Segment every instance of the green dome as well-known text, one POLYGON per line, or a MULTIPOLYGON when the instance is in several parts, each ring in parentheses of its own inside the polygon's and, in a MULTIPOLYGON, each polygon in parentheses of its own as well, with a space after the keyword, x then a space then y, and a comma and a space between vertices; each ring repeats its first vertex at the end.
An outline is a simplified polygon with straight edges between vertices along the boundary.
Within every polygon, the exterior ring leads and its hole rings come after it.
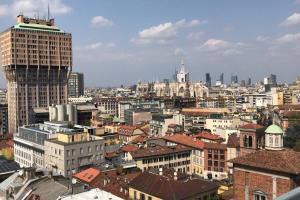
POLYGON ((274 134, 283 134, 284 133, 283 130, 277 125, 273 124, 269 126, 265 131, 265 133, 274 134))

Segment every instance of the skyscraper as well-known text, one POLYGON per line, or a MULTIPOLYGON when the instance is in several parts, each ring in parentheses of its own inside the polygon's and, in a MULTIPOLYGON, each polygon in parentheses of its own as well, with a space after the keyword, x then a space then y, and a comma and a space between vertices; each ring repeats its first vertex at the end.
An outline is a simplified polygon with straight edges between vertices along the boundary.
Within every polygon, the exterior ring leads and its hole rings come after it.
POLYGON ((212 83, 211 85, 211 78, 210 73, 206 73, 205 75, 206 85, 207 87, 211 87, 212 83))
POLYGON ((67 102, 67 80, 72 68, 72 38, 70 33, 67 33, 55 26, 54 19, 42 19, 28 18, 20 14, 17 18, 17 24, 4 31, 0 36, 1 60, 1 65, 4 71, 7 82, 8 98, 8 105, 9 131, 14 134, 19 126, 26 124, 34 123, 34 117, 33 113, 34 108, 47 107, 53 104, 61 104, 67 102))
POLYGON ((221 84, 224 84, 224 73, 221 73, 220 76, 220 80, 221 84))
POLYGON ((74 72, 73 71, 69 77, 68 84, 68 96, 71 97, 78 97, 84 95, 84 74, 82 73, 74 72))
POLYGON ((238 76, 236 75, 231 75, 231 84, 237 84, 238 82, 238 76))

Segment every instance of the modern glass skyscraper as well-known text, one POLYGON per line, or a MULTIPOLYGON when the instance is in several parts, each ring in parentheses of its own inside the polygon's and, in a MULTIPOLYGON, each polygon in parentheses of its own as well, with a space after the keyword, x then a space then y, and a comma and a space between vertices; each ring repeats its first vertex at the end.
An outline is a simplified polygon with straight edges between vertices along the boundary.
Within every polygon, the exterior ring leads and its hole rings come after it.
POLYGON ((48 107, 53 104, 58 104, 67 103, 67 87, 68 77, 72 68, 72 37, 70 33, 67 33, 55 26, 54 19, 42 19, 28 18, 20 14, 17 18, 17 24, 2 32, 0 36, 1 64, 4 71, 7 82, 8 98, 9 133, 16 133, 18 126, 26 124, 34 123, 34 108, 48 107))

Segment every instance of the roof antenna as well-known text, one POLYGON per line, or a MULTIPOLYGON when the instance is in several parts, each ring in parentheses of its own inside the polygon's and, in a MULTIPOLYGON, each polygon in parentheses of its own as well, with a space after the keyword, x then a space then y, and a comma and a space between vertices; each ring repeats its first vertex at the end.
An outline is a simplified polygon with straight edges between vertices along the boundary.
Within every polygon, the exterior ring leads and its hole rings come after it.
POLYGON ((47 12, 48 16, 48 20, 50 20, 50 7, 48 3, 48 14, 47 12))

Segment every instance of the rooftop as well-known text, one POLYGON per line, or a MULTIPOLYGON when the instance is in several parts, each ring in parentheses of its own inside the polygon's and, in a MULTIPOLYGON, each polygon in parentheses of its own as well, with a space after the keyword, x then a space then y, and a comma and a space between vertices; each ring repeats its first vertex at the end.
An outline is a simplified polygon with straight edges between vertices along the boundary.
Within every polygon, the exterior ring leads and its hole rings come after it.
POLYGON ((147 157, 157 156, 162 155, 174 154, 175 153, 191 151, 191 148, 181 145, 177 145, 169 147, 165 146, 155 145, 156 146, 145 147, 147 148, 142 148, 138 151, 132 153, 132 157, 135 159, 147 157))
POLYGON ((298 175, 300 172, 300 152, 293 151, 293 150, 292 150, 287 149, 278 151, 266 150, 261 150, 231 160, 234 164, 235 165, 251 167, 255 168, 268 170, 286 173, 290 174, 294 174, 298 175))
POLYGON ((162 199, 175 200, 186 199, 205 192, 216 191, 219 186, 213 182, 206 181, 198 179, 190 179, 183 181, 175 180, 171 178, 161 175, 156 174, 148 171, 145 171, 129 183, 129 187, 133 188, 142 192, 156 197, 162 199))
POLYGON ((164 140, 172 142, 183 145, 194 148, 199 149, 203 149, 204 147, 204 142, 197 140, 194 137, 185 135, 186 134, 175 134, 171 136, 167 136, 163 137, 164 140))

